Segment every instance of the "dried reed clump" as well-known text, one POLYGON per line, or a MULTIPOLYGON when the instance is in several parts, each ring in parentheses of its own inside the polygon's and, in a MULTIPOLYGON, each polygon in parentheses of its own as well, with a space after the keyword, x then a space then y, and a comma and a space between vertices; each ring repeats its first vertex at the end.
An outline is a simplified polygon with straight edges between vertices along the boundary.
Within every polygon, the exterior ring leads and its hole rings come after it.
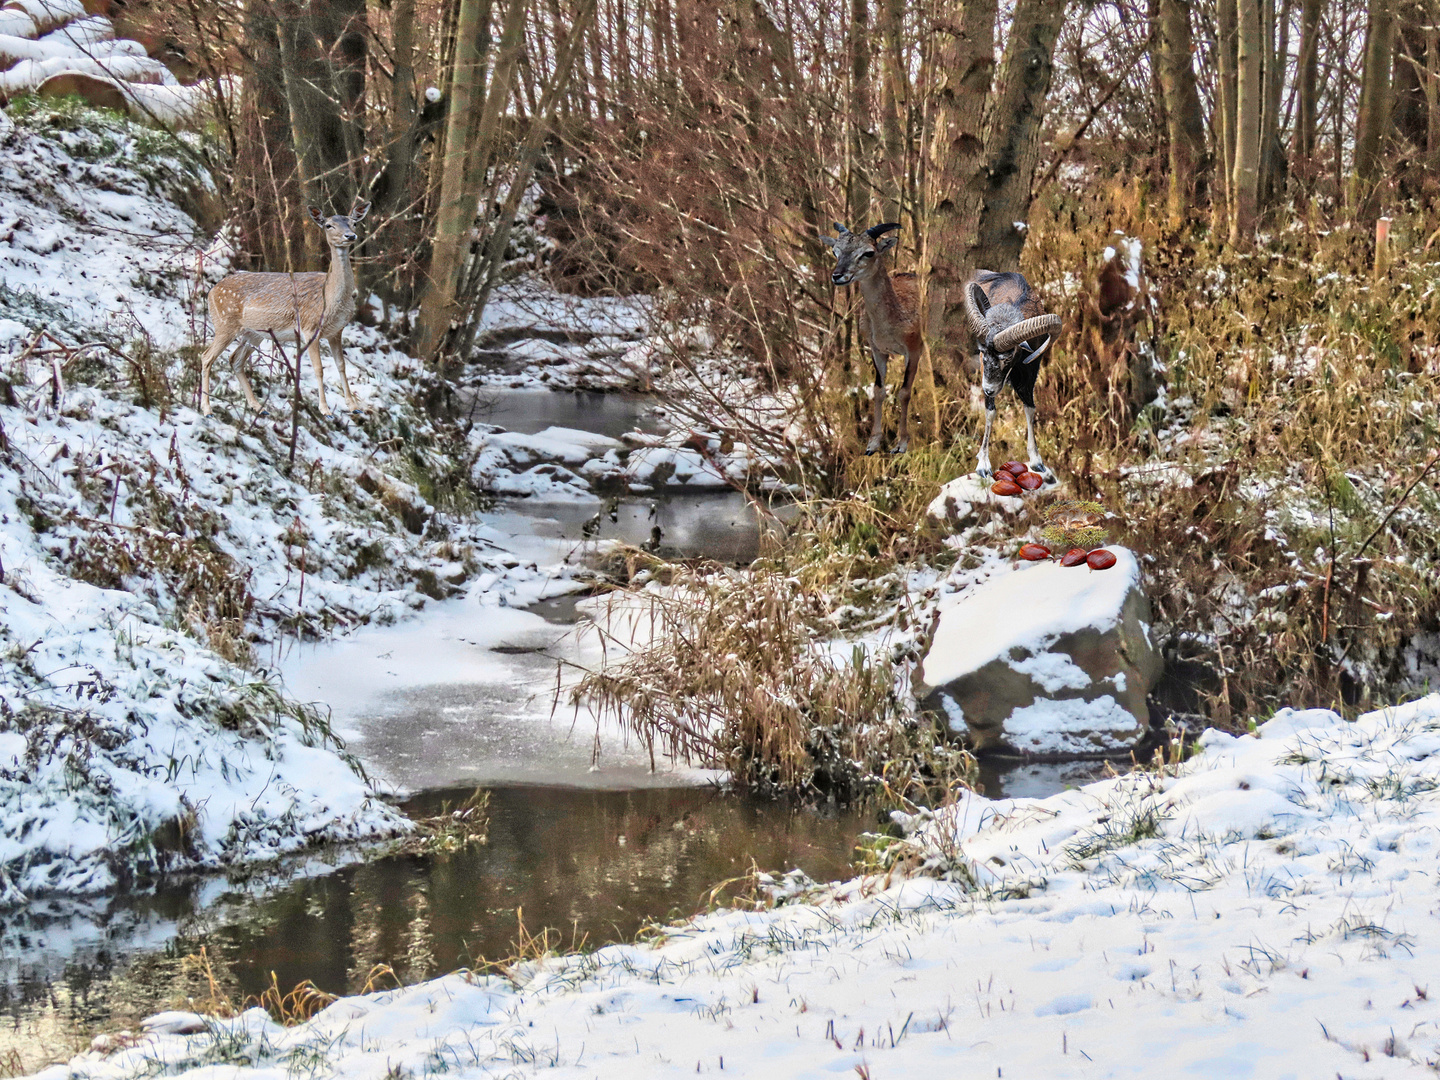
POLYGON ((744 574, 678 567, 671 584, 662 590, 622 594, 599 624, 611 657, 600 669, 587 672, 570 693, 572 699, 613 717, 655 750, 673 759, 727 771, 739 785, 767 794, 796 793, 851 798, 892 776, 903 788, 932 779, 942 784, 966 771, 969 756, 944 746, 929 720, 915 713, 904 668, 887 655, 855 645, 843 656, 825 641, 825 598, 786 573, 762 570, 744 574))

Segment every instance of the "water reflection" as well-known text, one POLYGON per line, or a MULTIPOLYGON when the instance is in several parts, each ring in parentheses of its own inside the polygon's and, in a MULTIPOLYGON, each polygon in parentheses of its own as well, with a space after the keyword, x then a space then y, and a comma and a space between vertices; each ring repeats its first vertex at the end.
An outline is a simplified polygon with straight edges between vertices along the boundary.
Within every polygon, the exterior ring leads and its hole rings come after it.
POLYGON ((632 431, 656 432, 659 428, 652 411, 656 400, 653 396, 627 392, 566 391, 547 389, 482 388, 464 392, 468 397, 462 412, 477 422, 494 425, 513 432, 535 434, 553 426, 587 431, 615 438, 632 431))
MULTIPOLYGON (((276 981, 286 989, 307 978, 331 993, 357 993, 376 964, 388 965, 407 983, 512 952, 517 935, 517 907, 531 933, 548 926, 564 929, 565 945, 586 937, 591 945, 631 939, 644 924, 692 913, 712 886, 758 866, 779 871, 797 866, 820 880, 846 875, 856 836, 874 825, 873 816, 848 809, 826 815, 694 788, 615 791, 519 785, 492 789, 488 843, 436 856, 394 856, 337 868, 322 876, 305 876, 260 896, 261 885, 209 880, 182 883, 149 897, 118 897, 93 907, 16 917, 5 926, 0 1007, 11 1022, 0 1036, 0 1056, 15 1047, 29 1068, 73 1054, 95 1032, 136 1024, 144 1015, 208 993, 205 973, 191 960, 204 946, 221 989, 237 1002, 276 981)), ((414 814, 430 814, 469 791, 421 795, 406 806, 414 814)))

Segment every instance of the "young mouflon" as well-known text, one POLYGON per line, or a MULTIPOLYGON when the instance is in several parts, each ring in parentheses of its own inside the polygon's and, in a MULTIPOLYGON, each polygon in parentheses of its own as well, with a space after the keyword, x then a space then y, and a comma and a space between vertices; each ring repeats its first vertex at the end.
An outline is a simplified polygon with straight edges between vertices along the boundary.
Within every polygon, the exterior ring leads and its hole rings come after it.
POLYGON ((908 448, 908 407, 923 345, 923 328, 919 299, 919 279, 914 273, 890 273, 886 267, 886 254, 897 245, 898 237, 885 235, 900 228, 899 223, 882 223, 855 234, 838 222, 833 223, 838 237, 820 236, 820 240, 831 249, 837 262, 831 277, 834 284, 842 286, 853 283, 859 286, 868 325, 866 331, 875 370, 872 431, 865 453, 873 454, 883 446, 883 406, 888 355, 903 354, 907 358, 904 379, 898 397, 899 415, 894 453, 904 453, 908 448))

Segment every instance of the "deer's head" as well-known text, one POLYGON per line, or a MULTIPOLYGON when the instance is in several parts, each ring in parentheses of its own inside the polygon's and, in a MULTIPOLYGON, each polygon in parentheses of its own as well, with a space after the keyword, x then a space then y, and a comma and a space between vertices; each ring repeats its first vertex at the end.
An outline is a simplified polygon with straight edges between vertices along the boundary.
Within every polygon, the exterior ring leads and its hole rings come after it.
POLYGON ((371 205, 369 201, 362 201, 357 198, 349 214, 326 217, 314 206, 307 207, 309 216, 325 234, 328 242, 332 248, 346 249, 357 240, 357 235, 353 227, 366 216, 371 205))
POLYGON ((820 236, 821 242, 831 248, 836 260, 836 267, 832 274, 832 282, 837 285, 846 285, 868 274, 879 261, 879 257, 894 247, 898 242, 898 236, 885 236, 886 233, 900 228, 900 223, 885 223, 874 226, 860 233, 852 233, 841 223, 835 222, 834 227, 839 237, 820 236))
POLYGON ((1011 302, 993 303, 978 283, 973 281, 967 285, 964 295, 968 314, 987 371, 997 365, 1006 365, 1017 360, 1026 364, 1037 360, 1050 345, 1063 322, 1058 315, 1047 314, 1026 318, 1019 305, 1011 302), (1036 339, 1041 339, 1038 344, 1030 344, 1036 339))

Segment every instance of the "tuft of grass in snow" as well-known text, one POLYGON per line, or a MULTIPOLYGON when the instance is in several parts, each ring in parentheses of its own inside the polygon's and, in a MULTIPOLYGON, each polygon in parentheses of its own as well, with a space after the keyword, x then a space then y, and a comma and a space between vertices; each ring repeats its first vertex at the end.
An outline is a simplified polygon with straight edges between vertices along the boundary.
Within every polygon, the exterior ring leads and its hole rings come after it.
POLYGON ((902 795, 933 787, 943 789, 968 776, 974 762, 967 753, 947 746, 931 720, 916 713, 908 689, 908 655, 862 644, 833 646, 827 598, 771 563, 746 573, 702 566, 669 568, 666 586, 620 595, 596 631, 613 657, 598 670, 586 672, 571 692, 573 702, 587 702, 636 733, 654 753, 728 771, 739 784, 758 791, 851 799, 883 784, 902 795))

